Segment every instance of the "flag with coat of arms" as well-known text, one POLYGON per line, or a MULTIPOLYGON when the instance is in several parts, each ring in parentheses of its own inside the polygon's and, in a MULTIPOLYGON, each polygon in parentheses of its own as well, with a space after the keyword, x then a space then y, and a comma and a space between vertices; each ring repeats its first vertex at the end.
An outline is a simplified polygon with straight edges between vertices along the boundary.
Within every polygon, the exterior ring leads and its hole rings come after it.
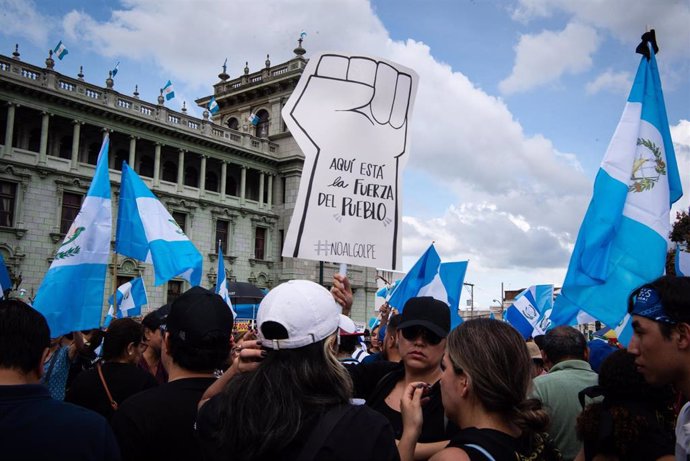
POLYGON ((533 285, 517 295, 513 303, 506 310, 504 314, 504 320, 512 325, 526 339, 535 336, 544 334, 550 325, 549 315, 553 306, 553 297, 554 289, 553 285, 533 285))
POLYGON ((222 297, 228 306, 232 313, 234 319, 237 315, 233 308, 228 289, 227 284, 227 276, 225 270, 223 255, 221 246, 219 244, 218 255, 218 273, 216 283, 215 292, 222 297))
POLYGON ((118 287, 116 291, 117 295, 117 313, 114 312, 113 294, 108 298, 109 309, 107 315, 104 321, 104 326, 108 326, 110 322, 113 318, 117 318, 132 317, 141 315, 141 307, 148 304, 147 294, 143 280, 140 276, 129 281, 118 287))
POLYGON ((102 313, 106 274, 110 253, 110 245, 112 222, 111 196, 108 159, 109 138, 106 134, 99 154, 94 176, 80 210, 61 244, 56 251, 49 269, 40 285, 34 301, 33 306, 46 317, 51 333, 51 337, 56 337, 73 331, 90 329, 99 327, 102 313))
POLYGON ((669 213, 672 204, 682 196, 682 189, 668 123, 655 55, 658 50, 653 30, 644 34, 636 52, 643 54, 622 116, 606 152, 594 184, 593 196, 581 226, 560 296, 556 299, 551 318, 554 325, 571 324, 581 310, 609 326, 618 325, 626 315, 628 295, 636 288, 661 276, 664 272, 670 227, 669 213))

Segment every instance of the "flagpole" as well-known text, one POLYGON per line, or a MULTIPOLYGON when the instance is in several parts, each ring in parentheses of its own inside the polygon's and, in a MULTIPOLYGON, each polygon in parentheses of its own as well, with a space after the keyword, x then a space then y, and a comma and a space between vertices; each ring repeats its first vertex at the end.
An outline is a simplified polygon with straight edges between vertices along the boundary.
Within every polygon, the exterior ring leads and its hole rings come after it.
POLYGON ((112 282, 113 304, 113 318, 116 318, 118 306, 117 297, 117 273, 118 275, 117 266, 117 253, 113 251, 113 278, 112 282))

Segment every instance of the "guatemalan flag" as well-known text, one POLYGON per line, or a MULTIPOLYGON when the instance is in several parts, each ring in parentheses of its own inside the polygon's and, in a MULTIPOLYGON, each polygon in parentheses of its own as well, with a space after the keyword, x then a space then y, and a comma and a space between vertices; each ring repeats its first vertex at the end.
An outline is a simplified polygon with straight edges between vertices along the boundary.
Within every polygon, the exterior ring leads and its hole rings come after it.
POLYGON ((670 226, 669 214, 671 205, 683 195, 668 124, 655 56, 654 31, 645 34, 638 52, 646 52, 647 56, 642 58, 623 114, 611 141, 594 184, 593 197, 580 229, 561 294, 556 300, 551 319, 554 325, 571 323, 578 311, 582 310, 611 327, 617 326, 626 314, 628 296, 632 290, 661 276, 664 272, 670 226))
POLYGON ((52 263, 39 288, 33 306, 45 316, 51 331, 51 337, 56 337, 73 331, 90 329, 99 327, 102 314, 107 266, 109 261, 112 223, 111 196, 108 163, 109 138, 106 136, 101 147, 93 180, 79 212, 54 256, 52 263))
POLYGON ((260 121, 259 117, 255 114, 253 113, 252 112, 248 118, 248 121, 254 126, 258 125, 259 121, 260 121))
POLYGON ((147 294, 143 280, 140 276, 125 283, 117 288, 117 314, 115 315, 112 295, 108 298, 109 309, 103 325, 108 326, 113 317, 119 318, 136 316, 141 315, 141 307, 148 304, 147 294))
POLYGON ((405 303, 412 297, 430 296, 444 302, 449 305, 451 316, 451 326, 454 327, 462 323, 458 310, 461 291, 467 266, 467 262, 442 263, 433 243, 429 247, 397 286, 390 296, 388 303, 399 311, 403 311, 405 303))
POLYGON ((677 276, 690 276, 690 253, 688 252, 687 245, 676 244, 675 263, 675 272, 677 276))
POLYGON ((166 100, 170 100, 174 98, 175 96, 174 88, 171 81, 169 79, 162 89, 162 93, 165 97, 166 100))
POLYGON ((4 292, 11 290, 12 286, 11 281, 8 270, 5 263, 4 258, 0 252, 0 299, 4 298, 4 292))
POLYGON ((522 292, 516 297, 513 303, 505 312, 504 319, 520 332, 525 339, 539 335, 544 334, 549 324, 549 315, 553 306, 553 295, 554 289, 553 285, 533 285, 522 292))
POLYGON ((237 317, 237 315, 233 308, 228 290, 227 283, 227 278, 224 265, 224 261, 222 252, 222 248, 219 246, 218 255, 218 272, 216 284, 215 292, 222 297, 230 309, 233 315, 233 319, 237 317))
POLYGON ((179 276, 187 280, 193 286, 200 285, 202 270, 202 256, 160 201, 149 189, 133 169, 123 162, 115 248, 117 253, 154 264, 155 286, 161 285, 173 277, 179 276))
POLYGON ((61 60, 68 54, 68 51, 66 47, 61 40, 60 40, 54 49, 54 52, 60 61, 61 60))
POLYGON ((214 115, 220 110, 218 102, 216 101, 215 97, 212 97, 208 105, 208 109, 210 113, 214 115))

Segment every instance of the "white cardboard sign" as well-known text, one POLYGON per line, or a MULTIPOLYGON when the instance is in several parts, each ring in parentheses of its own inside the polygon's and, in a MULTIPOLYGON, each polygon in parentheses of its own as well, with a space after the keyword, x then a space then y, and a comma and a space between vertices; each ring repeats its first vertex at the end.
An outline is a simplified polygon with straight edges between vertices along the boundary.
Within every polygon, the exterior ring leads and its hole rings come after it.
POLYGON ((379 58, 326 53, 311 58, 297 86, 282 111, 283 118, 306 157, 295 207, 283 248, 283 256, 351 264, 395 270, 401 268, 401 212, 402 173, 409 153, 409 122, 419 79, 415 72, 398 64, 379 58))

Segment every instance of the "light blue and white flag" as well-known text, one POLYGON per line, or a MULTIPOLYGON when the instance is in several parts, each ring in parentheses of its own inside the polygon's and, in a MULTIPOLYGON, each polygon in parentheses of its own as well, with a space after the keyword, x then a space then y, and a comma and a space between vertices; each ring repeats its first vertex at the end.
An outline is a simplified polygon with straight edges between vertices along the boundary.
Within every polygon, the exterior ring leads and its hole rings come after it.
POLYGON ((12 285, 8 270, 5 263, 4 258, 0 252, 0 299, 4 298, 4 292, 12 289, 12 285))
POLYGON ((218 254, 218 272, 216 284, 215 292, 221 296, 228 306, 232 313, 234 319, 237 315, 233 308, 228 289, 227 284, 227 278, 225 270, 222 248, 219 245, 218 254))
POLYGON ((174 98, 175 94, 173 86, 170 80, 168 80, 162 90, 166 100, 170 100, 174 98))
MULTIPOLYGON (((432 242, 430 246, 401 281, 388 300, 389 304, 400 312, 402 312, 404 305, 411 297, 424 296, 419 294, 424 287, 426 292, 431 292, 435 286, 438 296, 439 284, 443 289, 443 285, 440 279, 439 272, 441 261, 432 242)), ((447 294, 444 293, 445 297, 444 302, 448 303, 447 298, 447 294)))
POLYGON ((119 66, 120 62, 117 62, 117 63, 113 69, 112 69, 111 73, 111 77, 114 78, 118 72, 119 68, 119 66))
POLYGON ((212 97, 208 105, 208 109, 210 113, 214 115, 220 110, 219 105, 216 100, 215 97, 212 97))
POLYGON ((117 253, 143 261, 153 263, 155 275, 155 286, 161 285, 173 277, 179 276, 189 281, 192 286, 200 285, 202 270, 202 256, 157 197, 152 193, 133 169, 123 162, 115 247, 117 253))
POLYGON ((33 306, 45 316, 51 331, 51 337, 56 337, 73 331, 90 329, 99 327, 102 314, 107 266, 110 258, 110 246, 112 222, 111 196, 108 163, 109 138, 106 136, 101 147, 93 180, 79 212, 54 256, 53 261, 38 290, 33 306))
POLYGON ((113 294, 108 299, 109 309, 106 317, 104 321, 104 326, 108 326, 114 317, 118 318, 131 317, 141 315, 141 307, 148 304, 147 294, 143 280, 140 276, 125 283, 117 288, 117 314, 114 313, 113 294))
POLYGON ((255 114, 253 113, 252 112, 248 118, 248 121, 254 126, 258 125, 259 121, 260 121, 259 117, 255 114))
POLYGON ((650 46, 650 59, 642 58, 623 114, 611 141, 594 184, 593 196, 580 229, 561 294, 556 300, 551 319, 554 325, 570 324, 580 309, 608 325, 618 325, 626 313, 628 295, 636 288, 655 279, 664 273, 670 226, 669 207, 683 195, 668 124, 655 56, 650 46))
POLYGON ((440 277, 444 286, 451 314, 451 330, 463 322, 463 320, 459 313, 459 308, 461 295, 468 263, 467 261, 460 261, 458 262, 449 262, 441 263, 440 268, 440 277))
POLYGON ((677 276, 690 276, 690 254, 687 250, 687 245, 676 244, 675 263, 675 272, 677 276))
POLYGON ((54 52, 60 61, 61 60, 68 54, 68 51, 66 47, 61 40, 59 42, 54 49, 54 52))
POLYGON ((533 285, 515 297, 515 301, 506 310, 503 316, 504 320, 512 325, 525 339, 539 335, 543 335, 548 327, 548 312, 550 312, 553 305, 553 285, 533 285))
POLYGON ((633 334, 632 323, 632 318, 630 314, 626 314, 620 324, 614 329, 617 337, 620 344, 627 348, 633 334))
POLYGON ((394 281, 393 283, 389 285, 385 285, 376 292, 376 296, 383 298, 387 300, 390 297, 401 281, 401 279, 394 281))

